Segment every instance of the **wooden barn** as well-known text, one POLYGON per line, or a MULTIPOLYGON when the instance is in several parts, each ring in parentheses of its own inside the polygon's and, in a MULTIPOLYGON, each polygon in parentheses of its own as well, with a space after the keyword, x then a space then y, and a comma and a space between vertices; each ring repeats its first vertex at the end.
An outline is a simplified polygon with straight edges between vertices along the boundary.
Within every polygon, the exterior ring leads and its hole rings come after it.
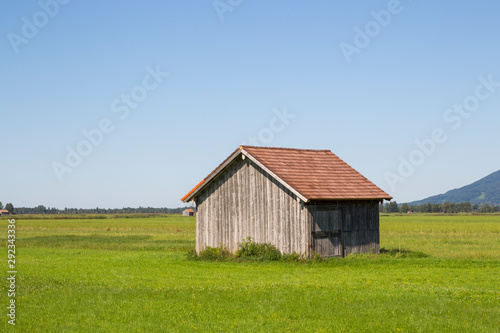
POLYGON ((183 216, 187 217, 190 216, 194 216, 195 212, 193 209, 185 209, 183 212, 183 216))
POLYGON ((313 150, 241 146, 181 200, 185 202, 194 201, 197 205, 196 228, 196 249, 198 253, 207 246, 215 247, 223 245, 234 251, 238 248, 237 243, 250 236, 258 243, 271 242, 284 253, 299 253, 310 256, 314 253, 319 253, 324 257, 345 256, 351 253, 379 252, 379 202, 393 199, 329 150, 313 150))

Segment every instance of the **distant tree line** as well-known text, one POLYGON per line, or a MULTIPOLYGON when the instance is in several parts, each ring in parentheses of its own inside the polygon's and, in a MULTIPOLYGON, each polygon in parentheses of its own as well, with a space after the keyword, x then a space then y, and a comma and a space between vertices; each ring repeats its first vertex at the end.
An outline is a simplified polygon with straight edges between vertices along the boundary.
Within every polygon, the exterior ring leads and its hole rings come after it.
MULTIPOLYGON (((181 214, 186 208, 190 208, 196 211, 195 207, 162 208, 146 207, 130 208, 132 207, 109 209, 96 207, 96 208, 87 209, 77 208, 66 208, 62 209, 47 207, 40 205, 36 207, 20 207, 16 208, 11 204, 7 204, 5 208, 11 213, 16 214, 131 214, 135 213, 162 214, 181 214)), ((2 204, 0 201, 0 208, 2 204)))
POLYGON ((470 202, 454 203, 447 202, 440 204, 433 204, 429 203, 420 205, 408 205, 406 202, 399 206, 396 201, 392 201, 384 205, 380 203, 379 211, 383 213, 467 213, 471 212, 482 213, 494 213, 500 211, 499 205, 487 204, 482 205, 476 204, 472 205, 470 202))

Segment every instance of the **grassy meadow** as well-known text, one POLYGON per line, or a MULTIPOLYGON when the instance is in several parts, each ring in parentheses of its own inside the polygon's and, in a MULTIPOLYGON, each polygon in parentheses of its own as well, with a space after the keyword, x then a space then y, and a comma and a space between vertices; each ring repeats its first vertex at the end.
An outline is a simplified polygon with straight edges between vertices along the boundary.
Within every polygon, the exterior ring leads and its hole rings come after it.
MULTIPOLYGON (((320 262, 295 263, 273 262, 212 262, 187 260, 187 251, 195 245, 195 218, 172 215, 144 218, 129 216, 107 218, 61 219, 57 216, 42 219, 16 216, 17 314, 15 328, 7 323, 8 286, 5 281, 0 289, 0 332, 192 332, 196 331, 273 332, 289 331, 306 332, 500 332, 500 215, 381 215, 381 247, 424 252, 428 258, 407 258, 397 255, 360 255, 320 262)), ((2 237, 3 275, 7 276, 7 219, 1 218, 0 225, 2 237)))

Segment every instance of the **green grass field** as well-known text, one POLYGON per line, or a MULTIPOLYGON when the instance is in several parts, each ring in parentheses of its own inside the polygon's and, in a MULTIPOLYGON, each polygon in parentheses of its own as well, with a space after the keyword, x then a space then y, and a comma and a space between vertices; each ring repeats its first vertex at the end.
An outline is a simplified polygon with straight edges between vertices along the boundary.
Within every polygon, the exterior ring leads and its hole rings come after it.
MULTIPOLYGON (((176 216, 165 216, 154 218, 62 219, 25 219, 16 216, 16 262, 18 271, 16 285, 16 327, 7 324, 8 286, 5 279, 0 292, 0 332, 181 332, 204 331, 265 332, 285 331, 308 332, 500 332, 500 215, 438 215, 399 215, 381 216, 381 246, 390 249, 406 249, 430 254, 428 258, 403 258, 388 255, 368 256, 354 256, 322 262, 294 263, 272 262, 207 262, 186 260, 186 252, 195 245, 195 219, 176 216)), ((7 276, 7 219, 1 219, 0 224, 2 238, 3 276, 7 276)))

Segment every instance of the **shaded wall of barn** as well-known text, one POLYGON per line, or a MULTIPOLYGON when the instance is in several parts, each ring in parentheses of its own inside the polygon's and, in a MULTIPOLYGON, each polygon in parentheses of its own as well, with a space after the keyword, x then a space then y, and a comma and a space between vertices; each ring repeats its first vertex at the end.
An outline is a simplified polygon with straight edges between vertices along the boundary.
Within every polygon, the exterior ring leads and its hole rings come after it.
POLYGON ((322 256, 345 256, 352 253, 362 253, 371 252, 378 253, 380 249, 379 234, 379 200, 356 200, 334 201, 318 201, 314 200, 306 204, 306 205, 312 217, 312 233, 310 242, 313 250, 322 254, 322 256), (328 219, 328 223, 321 223, 324 219, 328 219), (327 232, 320 232, 325 228, 327 232))
POLYGON ((196 223, 196 249, 198 253, 207 246, 217 247, 222 244, 233 251, 237 250, 239 242, 248 237, 252 237, 256 242, 263 243, 268 242, 274 245, 284 253, 290 253, 295 252, 310 255, 311 225, 311 214, 302 202, 292 193, 251 160, 239 157, 197 195, 195 199, 198 209, 196 223))

